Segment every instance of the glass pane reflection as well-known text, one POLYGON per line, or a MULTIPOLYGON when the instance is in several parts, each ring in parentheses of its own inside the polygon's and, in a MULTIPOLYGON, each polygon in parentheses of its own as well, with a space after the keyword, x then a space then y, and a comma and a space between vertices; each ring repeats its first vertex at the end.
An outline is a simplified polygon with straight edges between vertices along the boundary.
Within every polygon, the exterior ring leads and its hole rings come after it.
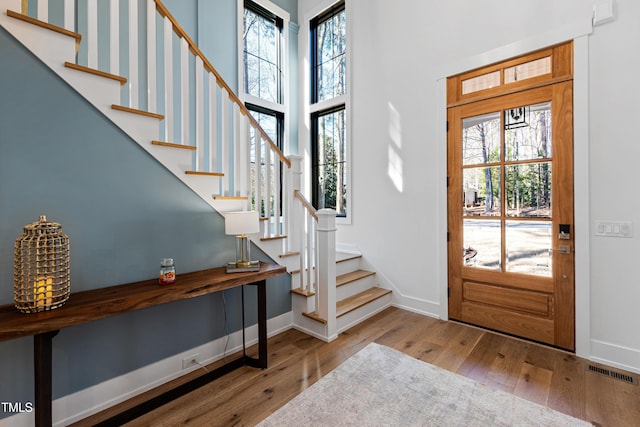
POLYGON ((541 162, 507 166, 505 172, 506 215, 512 217, 528 217, 551 218, 552 162, 541 162))
POLYGON ((552 277, 552 242, 551 233, 552 223, 549 221, 506 221, 506 271, 541 276, 552 277))
POLYGON ((463 165, 470 165, 492 163, 500 161, 500 114, 497 112, 479 116, 471 117, 463 119, 463 165))
POLYGON ((500 215, 500 187, 500 166, 490 167, 468 168, 463 170, 463 186, 464 202, 463 210, 464 216, 496 216, 500 215))
MULTIPOLYGON (((505 161, 520 161, 550 158, 552 153, 551 124, 551 105, 549 101, 545 103, 522 107, 522 112, 528 116, 522 118, 524 125, 505 130, 505 161)), ((508 114, 511 110, 507 110, 504 114, 508 114)))
POLYGON ((463 220, 463 262, 465 266, 475 267, 496 270, 501 270, 501 229, 499 220, 463 220))

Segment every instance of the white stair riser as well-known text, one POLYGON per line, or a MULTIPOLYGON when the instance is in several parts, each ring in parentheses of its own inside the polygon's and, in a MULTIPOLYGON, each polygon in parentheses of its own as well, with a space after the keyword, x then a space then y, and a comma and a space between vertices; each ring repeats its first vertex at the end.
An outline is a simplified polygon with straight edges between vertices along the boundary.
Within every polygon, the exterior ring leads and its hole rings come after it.
POLYGON ((376 286, 375 275, 372 275, 349 283, 336 288, 336 297, 338 301, 339 301, 376 286))
POLYGON ((381 311, 390 306, 392 297, 391 293, 388 294, 373 301, 337 319, 337 332, 340 333, 358 324, 381 311))
MULTIPOLYGON (((76 40, 71 37, 7 16, 5 7, 2 7, 0 15, 0 24, 33 53, 53 70, 56 74, 61 74, 61 70, 65 69, 64 64, 65 61, 71 62, 75 61, 76 40)), ((19 11, 20 7, 11 10, 19 11)))
POLYGON ((105 113, 110 110, 112 104, 120 105, 120 82, 102 77, 93 75, 88 73, 63 67, 61 71, 61 76, 77 90, 84 95, 86 99, 99 109, 105 113))
POLYGON ((358 270, 360 268, 360 258, 355 258, 336 263, 336 275, 341 275, 358 270))
POLYGON ((314 300, 315 296, 306 297, 292 292, 292 309, 294 316, 299 314, 299 315, 308 320, 318 323, 317 321, 308 318, 302 315, 303 312, 308 313, 315 311, 314 304, 314 300))

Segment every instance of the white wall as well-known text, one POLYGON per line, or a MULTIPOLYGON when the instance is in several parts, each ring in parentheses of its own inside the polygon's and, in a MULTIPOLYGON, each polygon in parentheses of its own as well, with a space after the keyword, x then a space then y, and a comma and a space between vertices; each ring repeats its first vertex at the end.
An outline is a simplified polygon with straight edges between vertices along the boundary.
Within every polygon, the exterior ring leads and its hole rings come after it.
MULTIPOLYGON (((350 25, 352 120, 352 224, 339 227, 338 242, 356 245, 394 287, 402 305, 434 315, 446 315, 444 291, 446 280, 446 255, 445 122, 443 77, 541 47, 591 32, 592 0, 556 0, 490 1, 462 0, 427 2, 420 0, 347 0, 350 25), (394 162, 394 180, 388 172, 391 158, 394 162)), ((635 0, 615 0, 616 20, 594 28, 593 33, 582 39, 584 69, 575 71, 585 77, 582 94, 577 87, 576 100, 588 100, 588 108, 575 125, 587 129, 576 145, 584 150, 575 157, 584 180, 577 185, 576 216, 583 227, 575 233, 583 245, 577 266, 579 295, 578 320, 591 319, 578 325, 578 354, 640 372, 640 335, 634 331, 640 322, 640 311, 634 308, 640 300, 640 288, 634 266, 638 237, 623 239, 595 237, 587 225, 596 220, 633 221, 640 236, 640 197, 636 197, 635 169, 640 150, 633 128, 640 109, 636 101, 640 83, 635 77, 640 64, 636 49, 640 36, 640 4, 635 0)), ((301 37, 306 13, 324 0, 299 0, 301 37)))

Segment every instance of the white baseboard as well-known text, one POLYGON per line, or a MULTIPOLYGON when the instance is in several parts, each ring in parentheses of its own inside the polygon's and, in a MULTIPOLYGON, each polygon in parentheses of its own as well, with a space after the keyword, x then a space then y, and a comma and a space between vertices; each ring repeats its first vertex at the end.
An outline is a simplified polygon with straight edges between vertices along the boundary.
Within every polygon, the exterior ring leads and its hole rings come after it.
MULTIPOLYGON (((172 356, 125 374, 55 400, 52 406, 53 426, 64 426, 78 421, 183 375, 201 368, 197 366, 188 369, 182 369, 182 359, 197 353, 203 365, 211 363, 221 359, 242 349, 242 330, 229 335, 172 356)), ((289 312, 268 320, 268 336, 273 336, 292 328, 292 313, 289 312)), ((24 412, 0 420, 0 426, 29 427, 33 425, 34 412, 24 412)), ((246 345, 250 346, 258 342, 258 328, 256 324, 246 329, 246 345)))
POLYGON ((603 341, 591 339, 591 354, 589 360, 613 367, 640 374, 640 350, 626 347, 603 341))

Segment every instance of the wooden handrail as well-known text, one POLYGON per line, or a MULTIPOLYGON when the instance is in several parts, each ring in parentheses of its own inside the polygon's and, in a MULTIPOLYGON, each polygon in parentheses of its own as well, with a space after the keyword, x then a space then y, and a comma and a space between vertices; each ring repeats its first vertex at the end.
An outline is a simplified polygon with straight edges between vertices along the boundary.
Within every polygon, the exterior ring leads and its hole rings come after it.
POLYGON ((239 106, 241 112, 248 118, 250 122, 260 133, 264 140, 266 140, 274 151, 278 154, 281 162, 285 164, 290 168, 291 164, 290 160, 284 155, 278 147, 251 114, 244 104, 226 82, 180 25, 160 0, 154 0, 158 11, 162 17, 167 17, 172 23, 174 31, 179 36, 187 41, 190 51, 195 55, 200 57, 206 70, 214 74, 218 85, 227 91, 231 100, 239 106))
POLYGON ((318 221, 317 211, 316 210, 312 205, 304 196, 299 190, 294 190, 294 195, 302 204, 313 218, 317 221, 318 221))

